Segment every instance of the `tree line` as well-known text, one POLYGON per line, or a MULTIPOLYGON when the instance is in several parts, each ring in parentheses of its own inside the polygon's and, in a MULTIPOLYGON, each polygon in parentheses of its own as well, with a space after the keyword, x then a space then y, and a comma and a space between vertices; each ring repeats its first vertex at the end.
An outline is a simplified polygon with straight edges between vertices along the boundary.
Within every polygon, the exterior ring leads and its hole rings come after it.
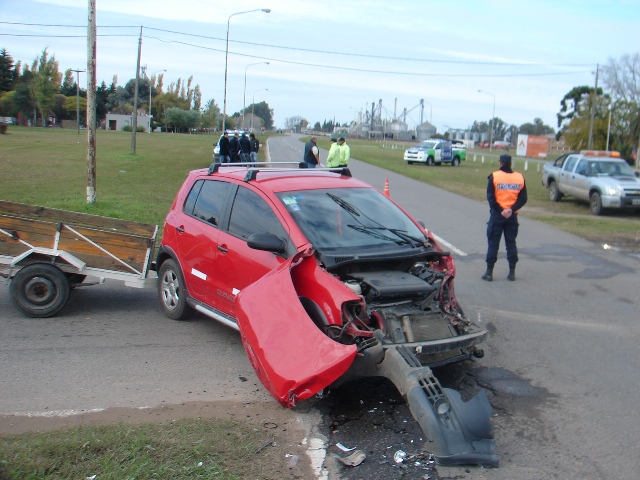
MULTIPOLYGON (((59 70, 59 64, 54 55, 50 56, 47 47, 30 65, 15 61, 3 47, 0 51, 0 117, 16 117, 33 126, 48 126, 53 116, 59 120, 76 120, 82 125, 86 124, 86 89, 79 87, 73 69, 67 69, 63 74, 59 70), (78 103, 80 115, 78 119, 78 103)), ((164 74, 148 76, 143 68, 138 83, 138 103, 140 109, 153 114, 152 127, 181 132, 197 129, 218 129, 222 123, 222 112, 213 98, 202 105, 202 95, 199 85, 193 85, 193 76, 184 81, 180 78, 164 87, 164 74)), ((96 117, 100 122, 110 113, 129 115, 133 113, 136 79, 132 78, 124 86, 118 85, 118 77, 114 76, 109 86, 104 81, 96 89, 96 117)), ((263 100, 227 117, 226 125, 234 129, 243 120, 257 128, 273 129, 273 111, 263 100)))

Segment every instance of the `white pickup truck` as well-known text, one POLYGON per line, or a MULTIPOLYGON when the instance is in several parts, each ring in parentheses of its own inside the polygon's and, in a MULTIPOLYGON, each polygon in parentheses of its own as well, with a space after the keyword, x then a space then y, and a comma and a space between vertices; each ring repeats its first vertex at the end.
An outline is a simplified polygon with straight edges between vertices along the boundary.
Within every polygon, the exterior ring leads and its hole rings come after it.
POLYGON ((640 211, 640 181, 638 172, 634 172, 630 165, 615 152, 593 151, 582 151, 578 153, 568 153, 558 158, 551 164, 545 164, 542 173, 542 184, 548 189, 550 201, 559 202, 565 194, 580 200, 589 201, 592 215, 601 215, 605 209, 635 209, 640 211))

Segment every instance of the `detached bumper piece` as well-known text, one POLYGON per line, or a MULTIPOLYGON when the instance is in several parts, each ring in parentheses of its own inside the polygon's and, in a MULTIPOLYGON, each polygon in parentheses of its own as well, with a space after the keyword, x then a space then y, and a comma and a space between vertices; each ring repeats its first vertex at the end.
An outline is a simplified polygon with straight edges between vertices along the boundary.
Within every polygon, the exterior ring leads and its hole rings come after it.
POLYGON ((382 375, 392 381, 406 400, 414 417, 418 422, 431 444, 436 463, 440 465, 480 465, 490 467, 499 467, 499 458, 495 451, 495 443, 490 420, 492 413, 492 408, 485 392, 480 392, 468 402, 464 402, 457 391, 442 387, 429 367, 422 366, 410 349, 403 346, 386 347, 384 359, 379 366, 382 375))

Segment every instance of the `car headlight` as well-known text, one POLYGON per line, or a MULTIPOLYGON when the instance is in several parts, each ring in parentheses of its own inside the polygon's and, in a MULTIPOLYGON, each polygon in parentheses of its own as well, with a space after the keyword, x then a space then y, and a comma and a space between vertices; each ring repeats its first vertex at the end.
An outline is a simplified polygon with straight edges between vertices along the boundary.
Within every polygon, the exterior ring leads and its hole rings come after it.
POLYGON ((613 196, 621 196, 621 189, 618 187, 606 187, 605 190, 606 195, 613 196))

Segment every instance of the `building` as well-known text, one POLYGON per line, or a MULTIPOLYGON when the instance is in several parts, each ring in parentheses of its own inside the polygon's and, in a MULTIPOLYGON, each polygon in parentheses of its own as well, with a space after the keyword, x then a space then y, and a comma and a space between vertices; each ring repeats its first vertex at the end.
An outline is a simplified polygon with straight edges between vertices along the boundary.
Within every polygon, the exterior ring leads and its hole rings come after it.
MULTIPOLYGON (((105 122, 105 128, 108 130, 122 131, 127 125, 132 126, 133 122, 133 114, 118 114, 108 113, 105 122)), ((141 126, 148 132, 150 128, 151 117, 147 114, 141 115, 139 112, 137 119, 137 127, 141 126)))

